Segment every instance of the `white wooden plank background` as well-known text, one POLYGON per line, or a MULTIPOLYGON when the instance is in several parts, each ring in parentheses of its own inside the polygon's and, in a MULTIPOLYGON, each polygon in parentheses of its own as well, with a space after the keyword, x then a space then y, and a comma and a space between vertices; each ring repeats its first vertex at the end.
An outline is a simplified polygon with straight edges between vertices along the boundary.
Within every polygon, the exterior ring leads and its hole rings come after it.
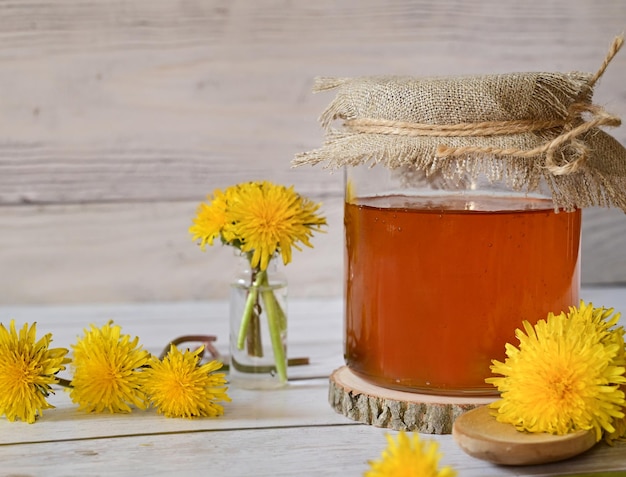
MULTIPOLYGON (((123 3, 106 0, 0 0, 0 303, 50 303, 173 300, 223 298, 228 290, 224 272, 232 262, 230 250, 212 249, 202 255, 186 233, 197 204, 210 190, 244 180, 264 178, 291 185, 323 204, 330 223, 328 234, 314 238, 315 249, 296 254, 288 269, 291 296, 340 296, 342 292, 342 177, 317 168, 290 169, 293 154, 319 146, 323 138, 316 119, 332 96, 309 94, 313 77, 320 75, 346 76, 380 74, 443 75, 538 70, 597 70, 613 37, 626 29, 626 6, 622 0, 530 0, 523 2, 444 0, 347 0, 289 1, 267 0, 131 0, 123 3)), ((586 210, 583 244, 583 282, 588 283, 626 283, 626 217, 620 210, 586 210)), ((619 54, 597 87, 596 102, 626 118, 626 52, 619 54)), ((622 143, 626 143, 626 126, 611 131, 622 143)))

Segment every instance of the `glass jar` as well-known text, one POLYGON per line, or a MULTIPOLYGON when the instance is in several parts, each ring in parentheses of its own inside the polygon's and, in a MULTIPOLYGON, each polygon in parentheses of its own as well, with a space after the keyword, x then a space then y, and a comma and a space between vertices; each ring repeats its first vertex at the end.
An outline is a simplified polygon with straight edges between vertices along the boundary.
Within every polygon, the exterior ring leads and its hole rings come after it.
POLYGON ((230 304, 230 358, 229 381, 235 386, 251 389, 278 388, 287 385, 287 278, 278 267, 277 263, 279 259, 275 257, 271 258, 266 271, 250 268, 249 256, 241 255, 237 273, 231 285, 230 304))
POLYGON ((413 392, 447 395, 495 394, 497 390, 483 381, 490 376, 491 360, 505 360, 505 343, 517 344, 514 331, 526 320, 534 323, 551 312, 558 313, 579 302, 581 210, 556 212, 545 184, 534 193, 514 192, 505 184, 482 177, 474 180, 458 176, 454 181, 409 170, 364 165, 346 168, 345 227, 345 360, 349 368, 364 379, 380 386, 413 392))

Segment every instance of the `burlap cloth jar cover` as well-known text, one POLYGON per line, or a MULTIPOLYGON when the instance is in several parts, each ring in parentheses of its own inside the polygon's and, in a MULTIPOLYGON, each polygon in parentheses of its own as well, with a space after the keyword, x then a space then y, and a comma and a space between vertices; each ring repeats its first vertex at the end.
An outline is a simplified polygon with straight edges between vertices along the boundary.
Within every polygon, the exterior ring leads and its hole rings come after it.
POLYGON ((533 192, 543 181, 550 188, 556 209, 570 210, 592 206, 617 207, 626 212, 626 149, 610 135, 598 128, 605 126, 620 126, 621 120, 592 103, 593 88, 623 43, 623 36, 615 39, 605 60, 597 73, 518 73, 478 76, 427 78, 399 77, 318 78, 313 91, 337 90, 336 97, 321 116, 320 121, 327 131, 325 144, 319 149, 296 155, 293 165, 326 163, 327 167, 336 168, 366 163, 381 164, 406 176, 407 182, 423 176, 441 176, 441 187, 454 188, 464 181, 484 174, 489 180, 505 182, 512 190, 533 192), (343 129, 332 129, 332 121, 343 120, 343 129))

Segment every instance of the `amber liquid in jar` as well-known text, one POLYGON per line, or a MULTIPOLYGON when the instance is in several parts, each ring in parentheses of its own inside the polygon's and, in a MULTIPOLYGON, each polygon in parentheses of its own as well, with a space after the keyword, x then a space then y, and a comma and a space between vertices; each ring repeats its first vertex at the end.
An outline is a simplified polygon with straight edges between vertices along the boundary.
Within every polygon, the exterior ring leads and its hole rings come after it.
POLYGON ((491 375, 491 359, 505 360, 505 343, 518 344, 514 332, 526 320, 534 323, 551 311, 556 313, 578 304, 581 211, 554 213, 550 201, 537 199, 537 204, 530 204, 525 198, 522 208, 516 198, 506 205, 498 198, 498 211, 491 210, 490 198, 477 198, 455 204, 397 196, 385 196, 359 199, 345 205, 346 258, 346 314, 345 359, 349 368, 369 381, 385 387, 411 391, 441 394, 492 394, 495 389, 483 381, 491 375))

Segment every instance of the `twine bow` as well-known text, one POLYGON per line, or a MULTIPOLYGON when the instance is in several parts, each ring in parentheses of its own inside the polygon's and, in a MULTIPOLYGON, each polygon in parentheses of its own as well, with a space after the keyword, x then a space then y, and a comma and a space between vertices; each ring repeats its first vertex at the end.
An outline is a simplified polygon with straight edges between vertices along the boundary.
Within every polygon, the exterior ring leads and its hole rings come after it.
MULTIPOLYGON (((449 146, 441 144, 437 147, 436 154, 438 158, 456 157, 474 154, 488 154, 498 156, 512 156, 526 158, 534 157, 545 154, 545 167, 554 175, 567 175, 576 172, 585 164, 590 152, 588 147, 578 138, 593 129, 602 126, 616 127, 621 125, 621 119, 598 106, 581 102, 573 102, 568 109, 568 115, 562 120, 529 120, 489 121, 477 123, 463 123, 443 125, 424 124, 380 119, 354 119, 345 121, 345 126, 354 132, 392 135, 413 136, 455 137, 507 135, 561 128, 561 133, 553 139, 532 149, 510 148, 502 148, 486 146, 449 146), (556 159, 557 153, 565 148, 569 151, 568 157, 574 158, 562 165, 556 159), (583 115, 589 118, 584 120, 583 115)), ((602 65, 588 83, 591 89, 605 71, 611 61, 623 45, 624 37, 622 34, 614 39, 602 65)))

